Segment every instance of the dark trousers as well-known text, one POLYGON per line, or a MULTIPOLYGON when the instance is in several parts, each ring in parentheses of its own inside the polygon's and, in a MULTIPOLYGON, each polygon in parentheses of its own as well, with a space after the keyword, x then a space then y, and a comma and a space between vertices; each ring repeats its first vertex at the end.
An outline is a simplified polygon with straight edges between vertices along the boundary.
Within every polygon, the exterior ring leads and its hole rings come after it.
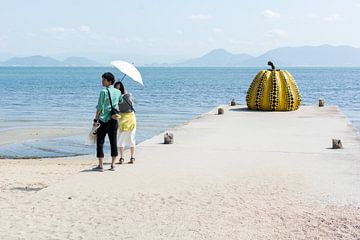
POLYGON ((103 147, 105 140, 106 135, 108 135, 109 140, 111 148, 111 156, 114 157, 118 156, 117 141, 118 122, 117 120, 111 119, 111 120, 105 123, 101 121, 99 121, 101 125, 97 131, 97 157, 99 158, 103 158, 104 156, 103 147))

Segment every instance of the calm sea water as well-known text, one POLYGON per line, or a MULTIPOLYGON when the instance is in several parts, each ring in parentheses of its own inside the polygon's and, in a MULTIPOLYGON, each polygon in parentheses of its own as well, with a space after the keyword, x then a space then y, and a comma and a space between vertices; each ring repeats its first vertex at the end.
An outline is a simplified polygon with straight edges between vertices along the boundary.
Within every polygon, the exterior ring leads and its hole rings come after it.
MULTIPOLYGON (((58 67, 54 68, 16 67, 0 67, 0 131, 11 128, 44 127, 64 127, 89 128, 92 123, 98 96, 101 86, 101 76, 104 71, 112 71, 120 78, 122 76, 116 69, 102 67, 90 68, 58 67)), ((145 84, 144 88, 128 79, 124 81, 126 88, 136 97, 136 105, 138 125, 137 130, 137 137, 138 143, 167 129, 185 122, 221 104, 229 103, 233 97, 240 103, 245 104, 245 97, 248 87, 260 68, 140 68, 145 84)), ((360 128, 360 68, 288 68, 296 80, 302 95, 304 105, 316 105, 319 98, 324 98, 327 104, 338 104, 359 130, 360 128)), ((43 157, 66 156, 86 154, 95 154, 94 146, 84 146, 84 135, 42 140, 32 140, 21 143, 0 146, 0 157, 43 157)))

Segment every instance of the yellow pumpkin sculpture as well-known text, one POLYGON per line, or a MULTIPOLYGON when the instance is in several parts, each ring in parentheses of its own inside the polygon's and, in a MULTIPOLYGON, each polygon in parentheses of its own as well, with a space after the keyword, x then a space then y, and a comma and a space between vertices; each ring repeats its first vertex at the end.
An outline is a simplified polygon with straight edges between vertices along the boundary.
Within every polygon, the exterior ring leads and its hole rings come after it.
POLYGON ((274 111, 290 111, 297 110, 301 103, 301 96, 296 85, 295 81, 292 76, 288 71, 275 69, 275 67, 273 63, 269 61, 268 64, 272 68, 267 70, 263 70, 259 72, 251 84, 249 88, 247 93, 246 100, 248 108, 253 110, 274 111))

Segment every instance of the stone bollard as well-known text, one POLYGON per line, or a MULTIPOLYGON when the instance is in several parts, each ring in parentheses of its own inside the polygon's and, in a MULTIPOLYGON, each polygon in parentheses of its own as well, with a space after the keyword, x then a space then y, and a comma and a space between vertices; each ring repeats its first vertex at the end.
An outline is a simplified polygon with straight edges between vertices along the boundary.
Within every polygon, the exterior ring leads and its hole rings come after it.
POLYGON ((319 107, 324 107, 325 104, 324 99, 319 99, 319 107))
POLYGON ((230 104, 232 106, 236 106, 236 102, 234 98, 233 98, 230 104))
POLYGON ((342 149, 343 147, 340 139, 332 139, 332 149, 342 149))
POLYGON ((174 140, 174 137, 172 133, 165 133, 164 138, 164 144, 173 144, 174 140))
POLYGON ((224 109, 222 108, 218 108, 218 115, 220 115, 224 114, 224 109))

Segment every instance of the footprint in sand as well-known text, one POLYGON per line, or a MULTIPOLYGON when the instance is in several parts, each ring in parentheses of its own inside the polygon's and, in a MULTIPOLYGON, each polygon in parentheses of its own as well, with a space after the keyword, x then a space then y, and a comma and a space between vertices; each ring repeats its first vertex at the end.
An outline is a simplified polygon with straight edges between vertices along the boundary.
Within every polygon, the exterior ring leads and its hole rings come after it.
POLYGON ((11 188, 10 190, 22 191, 31 192, 35 191, 36 192, 41 190, 47 187, 48 186, 42 183, 34 183, 32 184, 28 184, 27 186, 15 187, 11 188))

